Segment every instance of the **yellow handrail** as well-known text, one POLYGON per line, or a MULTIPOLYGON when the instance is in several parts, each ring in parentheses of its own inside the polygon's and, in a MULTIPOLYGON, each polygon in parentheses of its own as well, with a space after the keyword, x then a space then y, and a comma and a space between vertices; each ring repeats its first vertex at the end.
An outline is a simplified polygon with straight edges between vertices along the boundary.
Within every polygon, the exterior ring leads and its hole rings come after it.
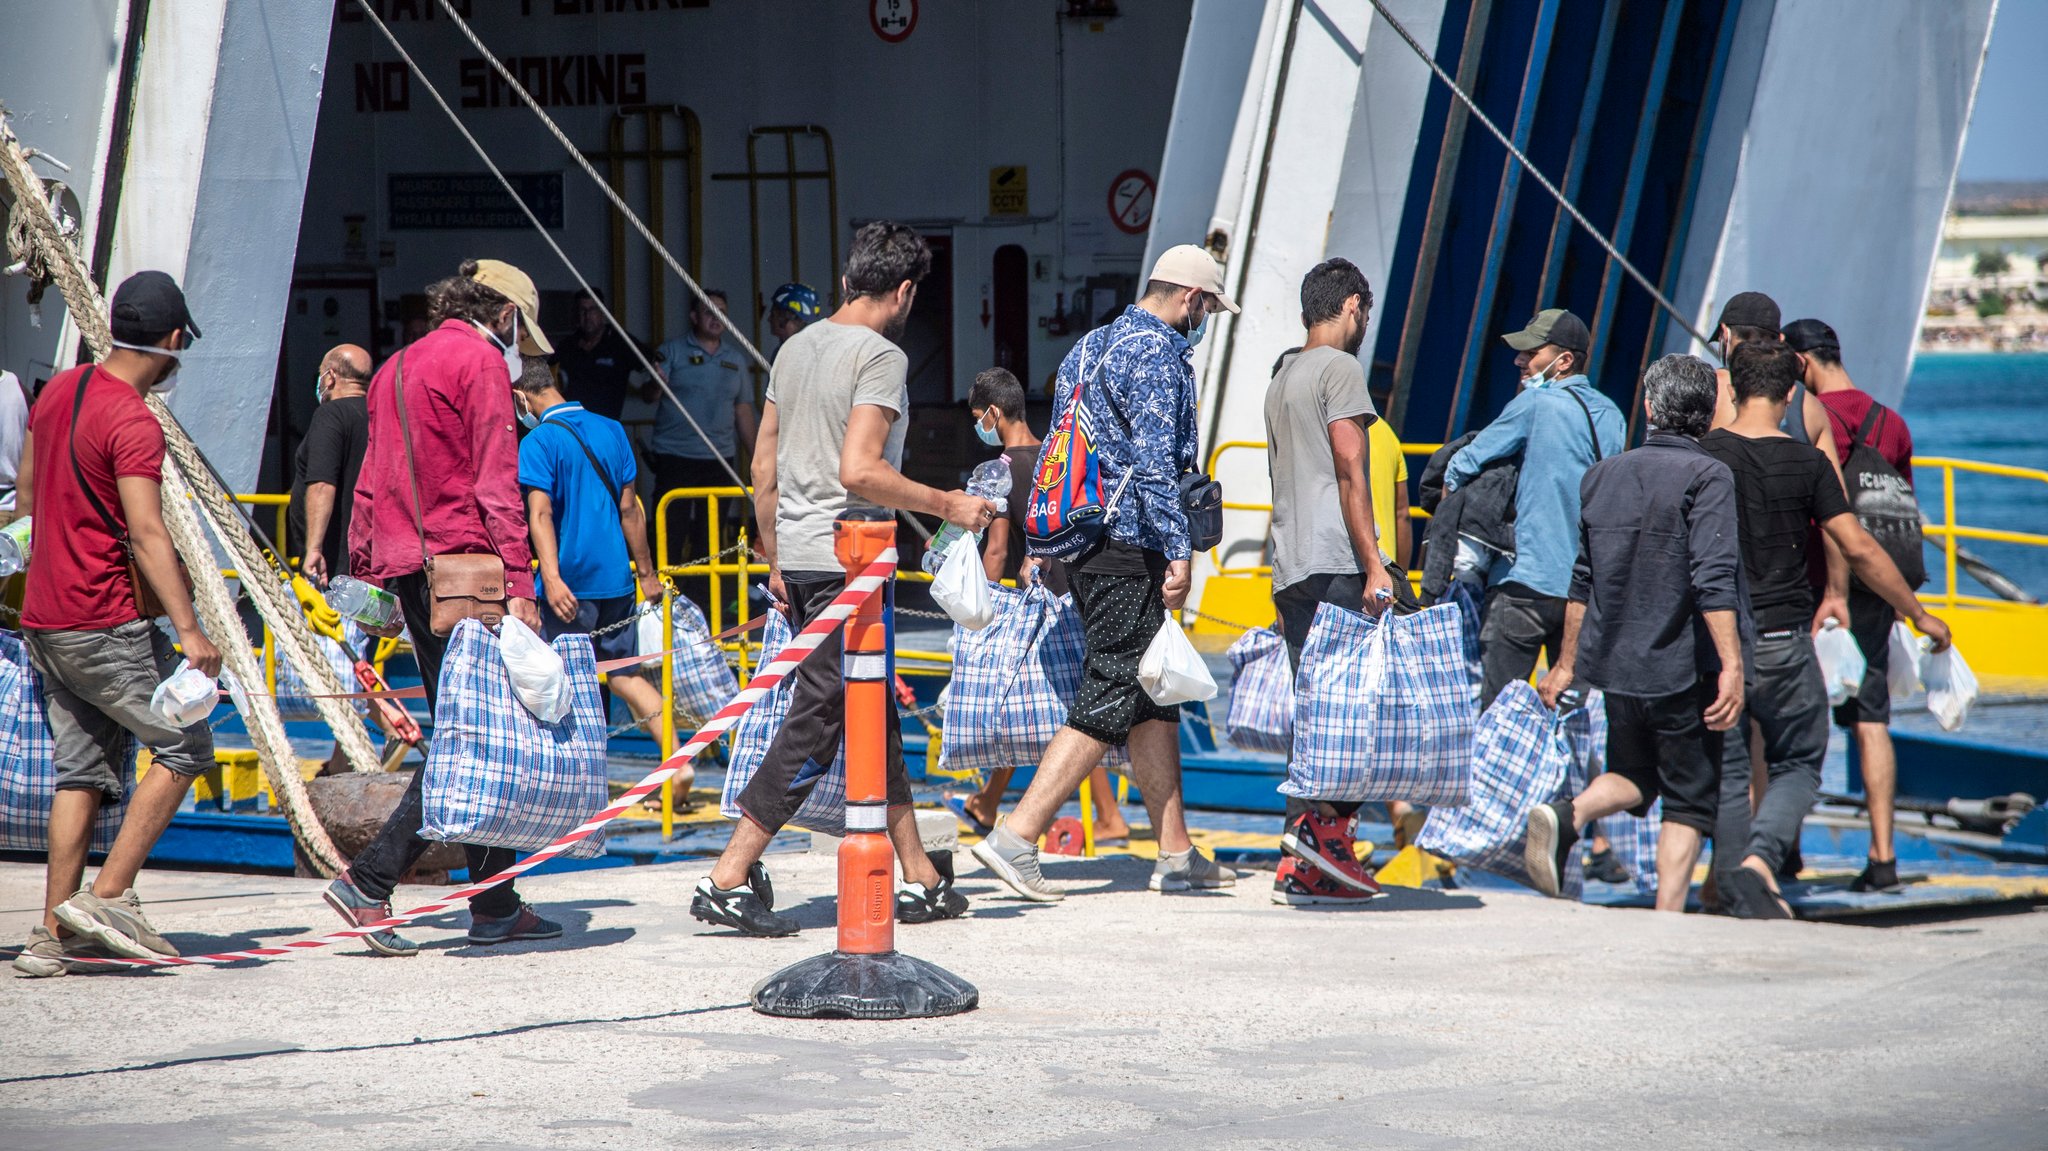
POLYGON ((2034 533, 1964 526, 1958 523, 1956 513, 1956 472, 2031 481, 2048 485, 2048 471, 2024 467, 1937 456, 1914 456, 1911 461, 1917 475, 1928 469, 1940 471, 1942 478, 1942 519, 1940 523, 1925 522, 1923 532, 1942 541, 1944 586, 1939 598, 1946 607, 2001 605, 2009 602, 1958 593, 1958 540, 1965 539, 2018 544, 2023 546, 2048 547, 2048 535, 2034 533))

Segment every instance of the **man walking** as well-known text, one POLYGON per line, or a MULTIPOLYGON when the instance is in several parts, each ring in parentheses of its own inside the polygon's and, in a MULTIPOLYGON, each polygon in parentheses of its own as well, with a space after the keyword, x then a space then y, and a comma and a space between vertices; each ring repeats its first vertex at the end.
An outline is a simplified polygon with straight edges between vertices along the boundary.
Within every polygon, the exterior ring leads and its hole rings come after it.
MULTIPOLYGON (((543 626, 534 601, 527 528, 520 496, 511 379, 525 356, 543 357, 552 350, 537 325, 538 294, 525 272, 497 260, 463 261, 456 275, 429 287, 435 327, 384 364, 368 388, 370 441, 356 491, 350 538, 350 574, 390 591, 399 601, 432 713, 448 638, 429 629, 432 603, 424 556, 454 553, 489 553, 503 560, 509 613, 537 632, 543 626)), ((423 770, 372 841, 326 891, 326 902, 352 926, 388 918, 392 890, 430 845, 421 835, 423 770)), ((563 929, 535 913, 507 882, 471 899, 470 943, 479 945, 558 937, 563 929)), ((504 871, 517 858, 512 850, 464 845, 472 881, 504 871)), ((388 929, 363 937, 369 948, 383 955, 416 955, 418 945, 388 929)))
MULTIPOLYGON (((778 357, 768 386, 752 476, 760 551, 772 569, 768 587, 798 630, 814 619, 846 588, 847 576, 834 553, 834 523, 850 512, 892 508, 923 513, 978 531, 990 524, 997 509, 961 490, 943 492, 912 481, 900 472, 908 411, 907 358, 897 344, 932 256, 924 240, 909 226, 881 221, 865 224, 856 235, 844 271, 845 302, 832 316, 794 335, 778 357)), ((692 916, 754 936, 787 936, 799 930, 796 920, 773 912, 760 855, 821 779, 840 751, 846 726, 841 631, 835 630, 792 674, 789 714, 737 802, 744 813, 723 854, 692 895, 692 916)), ((948 855, 943 869, 923 851, 896 722, 888 728, 888 827, 905 879, 895 898, 898 922, 919 923, 959 916, 968 900, 954 889, 948 855)))
POLYGON ((345 344, 333 348, 322 360, 315 393, 320 401, 297 453, 290 514, 303 538, 301 569, 316 586, 325 588, 332 576, 348 575, 348 535, 354 507, 354 491, 368 444, 369 418, 366 394, 371 372, 370 354, 357 345, 345 344))
POLYGON ((1783 342, 1750 341, 1732 351, 1728 370, 1738 412, 1731 426, 1708 432, 1700 446, 1729 467, 1735 479, 1742 555, 1757 634, 1747 706, 1768 772, 1768 783, 1751 819, 1751 759, 1741 725, 1727 741, 1721 788, 1723 809, 1715 846, 1717 885, 1729 909, 1739 917, 1791 918, 1790 908, 1779 896, 1777 874, 1798 845, 1804 818, 1817 796, 1827 741, 1827 693, 1809 634, 1815 603, 1808 580, 1808 533, 1818 526, 1833 540, 1859 578, 1881 595, 1887 626, 1894 608, 1945 648, 1947 627, 1920 606, 1889 557, 1852 514, 1835 471, 1820 450, 1790 438, 1780 427, 1800 371, 1800 355, 1783 342))
POLYGON ((1627 424, 1618 408, 1587 378, 1590 331, 1577 315, 1554 307, 1540 312, 1523 329, 1501 336, 1515 352, 1523 388, 1494 421, 1450 459, 1443 482, 1446 494, 1475 478, 1490 462, 1520 456, 1521 464, 1514 502, 1514 557, 1497 559, 1488 575, 1480 637, 1483 666, 1480 706, 1486 708, 1508 682, 1529 678, 1540 651, 1547 651, 1553 667, 1558 660, 1577 533, 1581 481, 1590 466, 1623 450, 1627 424))
POLYGON ((143 397, 169 391, 183 352, 200 333, 178 285, 163 272, 144 271, 118 286, 109 309, 114 349, 103 363, 63 371, 46 385, 32 411, 19 475, 21 503, 36 519, 34 559, 28 568, 21 617, 27 654, 42 678, 42 700, 54 742, 55 793, 49 816, 44 914, 13 966, 29 977, 63 976, 67 957, 104 953, 142 959, 179 954, 146 917, 134 887, 136 876, 197 775, 214 763, 211 731, 204 719, 179 729, 151 710, 151 694, 179 663, 170 641, 141 610, 143 592, 153 592, 171 621, 186 660, 210 678, 219 674, 222 655, 200 628, 174 546, 162 520, 160 486, 166 441, 143 397), (150 750, 153 767, 136 786, 116 840, 91 884, 80 886, 99 808, 123 802, 131 738, 150 750))
POLYGON ((1713 368, 1692 356, 1661 357, 1644 375, 1645 415, 1654 428, 1642 446, 1591 466, 1583 480, 1577 546, 1560 653, 1537 690, 1550 708, 1576 680, 1604 691, 1608 727, 1607 769, 1575 797, 1536 807, 1529 815, 1524 858, 1536 890, 1558 897, 1568 855, 1586 823, 1626 810, 1641 818, 1654 800, 1663 798, 1656 905, 1659 911, 1683 912, 1702 840, 1715 826, 1725 734, 1741 717, 1744 700, 1744 650, 1752 636, 1741 578, 1734 483, 1730 471, 1697 443, 1712 425, 1717 387, 1713 368))
MULTIPOLYGON (((725 325, 700 298, 690 304, 690 333, 663 342, 660 352, 661 368, 667 383, 697 428, 665 397, 657 398, 652 452, 657 496, 677 488, 729 486, 739 466, 739 448, 754 452, 759 423, 746 361, 737 344, 724 340, 725 325)), ((714 554, 724 547, 723 530, 709 518, 706 501, 698 498, 674 501, 668 515, 671 560, 714 554)), ((708 603, 708 578, 696 577, 688 582, 693 597, 708 603)), ((725 292, 713 290, 705 294, 728 312, 725 292)))
MULTIPOLYGON (((1777 342, 1783 339, 1780 307, 1771 296, 1759 291, 1745 291, 1728 298, 1715 328, 1725 366, 1730 363, 1735 349, 1744 343, 1755 341, 1777 342)), ((1825 406, 1810 388, 1796 385, 1781 428, 1790 439, 1819 448, 1839 472, 1844 456, 1839 446, 1846 440, 1833 434, 1825 406)), ((1735 419, 1736 403, 1730 385, 1730 372, 1726 366, 1717 370, 1718 392, 1714 427, 1727 427, 1735 419)), ((1830 554, 1830 562, 1840 562, 1830 554)))
POLYGON ((1196 398, 1190 356, 1214 310, 1239 311, 1223 289, 1223 269, 1207 251, 1193 244, 1169 248, 1154 265, 1144 296, 1111 323, 1078 342, 1059 367, 1053 424, 1075 403, 1086 404, 1103 492, 1109 494, 1104 536, 1074 561, 1068 573, 1087 641, 1083 677, 1062 729, 1055 735, 1026 793, 1009 816, 972 849, 974 856, 1017 893, 1033 901, 1057 901, 1065 895, 1042 877, 1036 844, 1064 802, 1113 745, 1126 745, 1157 837, 1159 857, 1148 886, 1159 892, 1231 886, 1235 877, 1195 849, 1188 836, 1180 797, 1179 708, 1156 704, 1138 683, 1139 660, 1169 612, 1183 607, 1190 585, 1190 540, 1177 482, 1197 461, 1196 398))
MULTIPOLYGON (((1301 290, 1302 320, 1308 336, 1301 351, 1284 357, 1266 394, 1264 411, 1272 489, 1272 593, 1290 663, 1296 672, 1318 607, 1324 603, 1377 616, 1388 608, 1394 593, 1375 513, 1375 494, 1369 480, 1372 447, 1368 427, 1379 422, 1357 354, 1363 339, 1373 298, 1367 279, 1350 261, 1338 258, 1317 265, 1305 276, 1301 290)), ((1300 905, 1371 899, 1380 888, 1355 854, 1356 803, 1289 796, 1272 899, 1276 903, 1300 905)))

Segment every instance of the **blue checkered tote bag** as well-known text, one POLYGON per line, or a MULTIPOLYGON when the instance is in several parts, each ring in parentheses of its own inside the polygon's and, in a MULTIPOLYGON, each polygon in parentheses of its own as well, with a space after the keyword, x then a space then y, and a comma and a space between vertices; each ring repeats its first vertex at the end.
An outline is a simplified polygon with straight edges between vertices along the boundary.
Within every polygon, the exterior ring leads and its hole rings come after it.
POLYGON ((1287 754, 1292 744, 1295 702, 1294 676, 1282 636, 1268 627, 1247 630, 1226 652, 1234 672, 1226 730, 1228 741, 1239 749, 1287 754))
MULTIPOLYGON (((1469 801, 1461 808, 1432 808, 1417 844, 1423 849, 1463 865, 1529 884, 1523 856, 1529 810, 1573 793, 1583 785, 1582 751, 1591 743, 1589 730, 1593 717, 1585 707, 1560 715, 1546 708, 1527 681, 1510 682, 1477 721, 1473 739, 1469 801)), ((1583 885, 1583 870, 1575 851, 1561 880, 1565 894, 1577 899, 1583 885)))
MULTIPOLYGON (((788 712, 793 688, 787 677, 743 715, 733 729, 733 747, 720 800, 721 814, 735 820, 744 817, 738 798, 759 769, 788 712)), ((793 826, 834 835, 843 835, 846 791, 843 747, 790 821, 793 826)), ((780 611, 769 611, 762 639, 759 665, 772 661, 792 637, 788 622, 780 611)))
MULTIPOLYGON (((1010 723, 1009 706, 1041 711, 1049 701, 1054 712, 1053 729, 1064 719, 1065 705, 1052 696, 1049 684, 1020 685, 1019 681, 1027 672, 1027 659, 1058 609, 1053 597, 1040 586, 1022 590, 992 584, 989 591, 995 610, 993 622, 976 632, 955 625, 953 640, 953 666, 946 690, 939 762, 941 769, 955 771, 990 771, 1016 766, 1004 733, 1010 723)), ((1023 728, 1038 724, 1035 716, 1021 716, 1023 728)))
MULTIPOLYGON (((1657 885, 1656 855, 1661 817, 1661 799, 1653 802, 1646 815, 1640 819, 1625 812, 1603 818, 1597 824, 1599 832, 1608 839, 1617 859, 1630 874, 1638 893, 1655 895, 1657 885)), ((1588 718, 1583 727, 1573 729, 1575 761, 1572 779, 1573 793, 1583 790, 1591 778, 1605 771, 1606 721, 1602 692, 1591 691, 1582 712, 1588 718)))
POLYGON ((1319 608, 1306 643, 1296 684, 1295 733, 1283 795, 1330 801, 1381 801, 1398 799, 1435 806, 1462 806, 1467 797, 1478 690, 1464 668, 1464 624, 1458 606, 1444 603, 1405 617, 1386 612, 1379 619, 1324 603, 1319 608))
POLYGON ((738 681, 723 649, 713 641, 707 620, 697 605, 686 597, 676 596, 671 599, 671 640, 675 706, 679 714, 700 725, 730 702, 739 689, 738 681))
MULTIPOLYGON (((572 709, 559 723, 544 724, 516 698, 500 653, 498 637, 476 620, 462 620, 451 637, 442 668, 431 743, 423 783, 423 838, 529 851, 539 849, 577 826, 609 804, 606 712, 597 677, 595 656, 588 635, 562 635, 553 642, 573 691, 572 709)), ((571 858, 590 858, 603 852, 605 834, 601 830, 565 852, 571 858)))
MULTIPOLYGON (((48 724, 40 674, 32 665, 22 640, 16 633, 0 631, 0 849, 45 852, 48 846, 48 821, 55 790, 54 740, 48 724)), ((118 832, 126 805, 101 805, 92 835, 91 850, 101 852, 110 849, 118 832)), ((125 786, 132 791, 132 777, 125 786)))

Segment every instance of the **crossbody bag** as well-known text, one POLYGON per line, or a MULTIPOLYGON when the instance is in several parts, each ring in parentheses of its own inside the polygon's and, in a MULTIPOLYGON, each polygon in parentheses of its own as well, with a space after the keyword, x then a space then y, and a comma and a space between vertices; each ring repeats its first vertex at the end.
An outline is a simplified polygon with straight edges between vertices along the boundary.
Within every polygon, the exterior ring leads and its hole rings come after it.
MULTIPOLYGON (((67 445, 74 477, 81 491, 100 518, 107 530, 121 545, 138 612, 146 620, 167 614, 163 603, 137 564, 131 536, 124 524, 117 520, 97 495, 85 477, 76 452, 76 428, 82 408, 82 403, 96 368, 89 365, 76 388, 67 445)), ((178 557, 179 570, 188 594, 192 586, 182 558, 178 557)))
POLYGON ((409 428, 403 378, 403 350, 398 354, 394 381, 407 469, 413 498, 412 509, 425 574, 429 604, 429 630, 434 636, 447 637, 462 619, 474 618, 495 630, 507 612, 506 568, 502 557, 491 553, 430 553, 424 533, 423 506, 409 428))

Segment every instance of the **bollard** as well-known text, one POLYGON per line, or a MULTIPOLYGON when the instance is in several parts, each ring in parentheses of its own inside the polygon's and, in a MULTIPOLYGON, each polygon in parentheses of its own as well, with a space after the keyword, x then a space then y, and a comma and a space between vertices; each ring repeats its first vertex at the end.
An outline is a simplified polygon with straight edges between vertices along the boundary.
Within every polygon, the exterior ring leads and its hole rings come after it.
MULTIPOLYGON (((938 966, 894 950, 894 849, 887 830, 888 724, 897 722, 891 697, 893 582, 864 602, 844 626, 846 833, 838 849, 838 934, 836 950, 792 964, 756 985, 752 995, 753 1008, 765 1014, 801 1018, 916 1018, 956 1014, 978 1006, 978 990, 938 966)), ((852 512, 835 523, 835 554, 850 578, 894 550, 894 521, 890 512, 852 512)))

